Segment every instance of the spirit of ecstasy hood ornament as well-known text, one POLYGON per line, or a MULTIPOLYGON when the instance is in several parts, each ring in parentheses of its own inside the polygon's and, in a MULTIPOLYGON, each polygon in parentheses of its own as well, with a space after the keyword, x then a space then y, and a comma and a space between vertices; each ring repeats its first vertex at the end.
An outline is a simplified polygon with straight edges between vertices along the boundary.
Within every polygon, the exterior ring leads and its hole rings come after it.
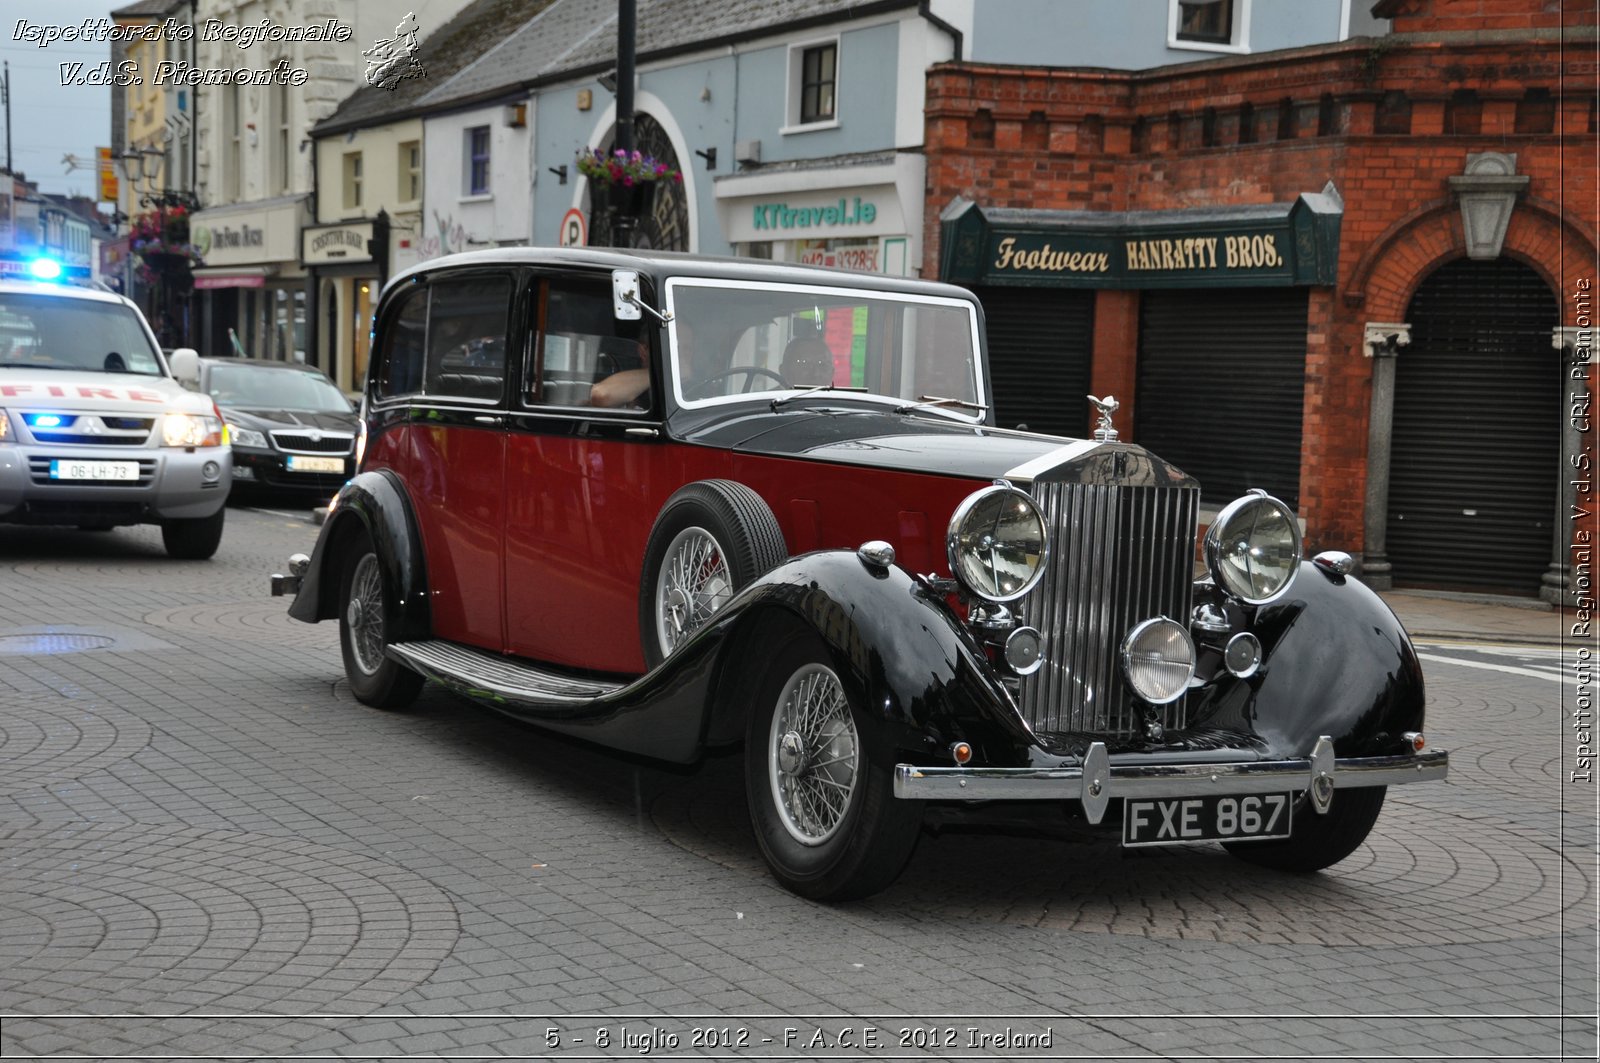
POLYGON ((1102 442, 1118 440, 1118 434, 1113 426, 1112 417, 1120 405, 1114 397, 1108 394, 1103 400, 1092 395, 1086 396, 1098 414, 1098 420, 1093 432, 1093 439, 1102 442))

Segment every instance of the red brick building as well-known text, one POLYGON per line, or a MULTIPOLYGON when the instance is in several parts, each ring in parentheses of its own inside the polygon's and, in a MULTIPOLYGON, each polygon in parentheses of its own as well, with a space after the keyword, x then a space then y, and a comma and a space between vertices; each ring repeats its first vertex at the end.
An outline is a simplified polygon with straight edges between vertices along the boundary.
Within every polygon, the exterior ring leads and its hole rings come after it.
POLYGON ((1345 549, 1363 558, 1368 580, 1571 598, 1571 484, 1563 465, 1594 437, 1569 401, 1592 377, 1592 296, 1597 277, 1596 7, 1584 0, 1381 0, 1373 14, 1392 21, 1390 35, 1135 72, 946 64, 929 71, 926 125, 928 201, 924 272, 979 290, 989 319, 995 391, 1001 423, 1082 436, 1088 428, 1084 392, 1116 394, 1121 437, 1147 445, 1202 479, 1209 507, 1259 485, 1299 507, 1311 549, 1345 549))

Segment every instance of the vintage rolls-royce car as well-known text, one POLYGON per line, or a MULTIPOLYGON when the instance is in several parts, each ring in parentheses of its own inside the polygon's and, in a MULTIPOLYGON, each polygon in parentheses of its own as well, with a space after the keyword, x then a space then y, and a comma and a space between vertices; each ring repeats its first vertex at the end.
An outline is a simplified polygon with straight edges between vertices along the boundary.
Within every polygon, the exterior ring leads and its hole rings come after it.
POLYGON ((433 259, 392 279, 378 307, 355 476, 339 493, 311 557, 298 554, 272 582, 298 620, 337 620, 348 682, 358 700, 389 709, 410 703, 426 677, 527 722, 629 752, 681 763, 742 742, 749 807, 761 853, 782 885, 814 899, 858 898, 890 884, 909 860, 927 802, 1045 801, 1136 846, 1218 842, 1247 862, 1313 871, 1348 857, 1370 832, 1389 785, 1444 778, 1447 753, 1423 748, 1424 684, 1404 628, 1336 552, 1303 561, 1299 521, 1281 502, 1255 491, 1221 508, 1199 542, 1199 485, 1176 468, 1103 426, 1083 441, 1000 429, 991 409, 981 306, 969 292, 941 284, 740 260, 588 250, 498 249, 433 259))

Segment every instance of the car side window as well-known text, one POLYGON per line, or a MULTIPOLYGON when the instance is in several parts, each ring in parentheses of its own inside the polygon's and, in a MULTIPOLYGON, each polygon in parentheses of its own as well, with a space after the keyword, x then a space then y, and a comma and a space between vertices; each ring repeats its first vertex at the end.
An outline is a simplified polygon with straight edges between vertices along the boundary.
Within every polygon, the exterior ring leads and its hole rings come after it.
POLYGON ((528 405, 612 408, 622 410, 644 410, 650 406, 650 357, 647 336, 639 321, 619 321, 615 319, 610 277, 597 278, 552 277, 541 285, 541 323, 535 348, 538 357, 537 371, 528 375, 530 383, 525 399, 528 405))
POLYGON ((390 317, 378 351, 377 393, 381 398, 415 394, 421 390, 426 347, 426 331, 430 293, 427 288, 419 285, 403 296, 403 303, 390 317))
POLYGON ((506 373, 508 338, 513 285, 510 276, 476 277, 439 280, 431 285, 432 297, 428 315, 427 356, 423 390, 426 394, 495 402, 502 398, 506 373))

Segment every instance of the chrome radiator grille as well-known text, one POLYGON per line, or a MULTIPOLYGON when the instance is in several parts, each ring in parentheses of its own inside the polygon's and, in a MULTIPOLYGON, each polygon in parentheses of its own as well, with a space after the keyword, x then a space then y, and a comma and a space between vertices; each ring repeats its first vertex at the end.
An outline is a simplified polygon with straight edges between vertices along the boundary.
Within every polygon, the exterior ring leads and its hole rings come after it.
MULTIPOLYGON (((1130 735, 1142 730, 1146 706, 1129 693, 1118 656, 1123 637, 1141 620, 1164 615, 1187 625, 1192 602, 1192 574, 1199 490, 1185 487, 1130 487, 1036 482, 1032 491, 1050 527, 1052 553, 1045 579, 1022 603, 1022 618, 1043 633, 1044 665, 1022 681, 1020 706, 1034 732, 1130 735)), ((1186 696, 1158 709, 1158 717, 1167 729, 1186 726, 1186 696)))

